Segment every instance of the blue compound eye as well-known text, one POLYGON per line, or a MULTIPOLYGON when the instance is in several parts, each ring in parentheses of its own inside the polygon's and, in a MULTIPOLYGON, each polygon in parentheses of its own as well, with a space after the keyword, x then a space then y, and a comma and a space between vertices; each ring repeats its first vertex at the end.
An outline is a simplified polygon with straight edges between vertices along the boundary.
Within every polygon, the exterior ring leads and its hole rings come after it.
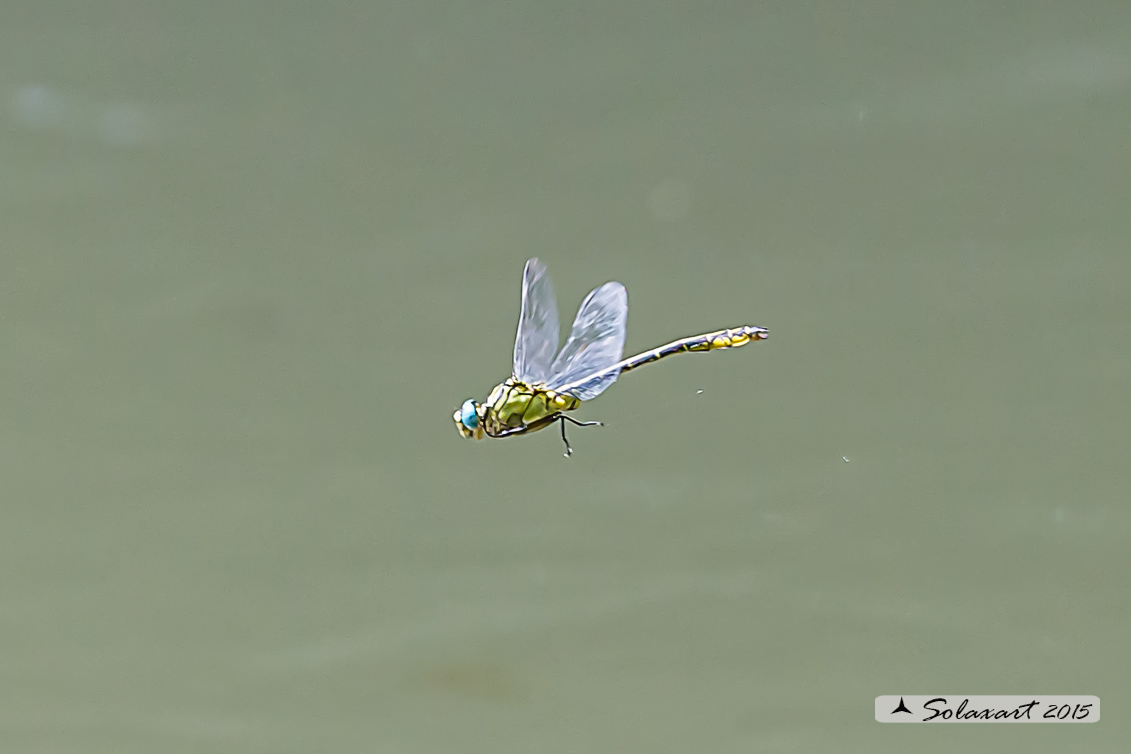
POLYGON ((461 409, 460 422, 468 429, 474 429, 478 426, 479 418, 477 414, 477 407, 475 401, 468 399, 462 404, 461 409))

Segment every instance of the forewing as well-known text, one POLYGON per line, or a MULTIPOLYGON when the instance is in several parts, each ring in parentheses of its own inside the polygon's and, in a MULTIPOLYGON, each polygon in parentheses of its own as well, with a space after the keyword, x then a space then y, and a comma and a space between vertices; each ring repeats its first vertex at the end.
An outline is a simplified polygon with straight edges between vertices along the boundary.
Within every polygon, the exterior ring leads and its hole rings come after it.
POLYGON ((514 350, 513 365, 513 376, 524 382, 546 382, 551 374, 550 367, 558 346, 560 333, 556 301, 551 281, 546 267, 538 258, 531 258, 526 264, 523 276, 521 310, 514 350))
MULTIPOLYGON (((616 364, 622 358, 627 322, 627 292, 621 283, 609 282, 592 291, 581 304, 567 341, 551 367, 550 388, 581 382, 587 377, 616 364)), ((599 379, 576 386, 570 392, 583 400, 593 399, 616 381, 617 373, 613 372, 599 379)))

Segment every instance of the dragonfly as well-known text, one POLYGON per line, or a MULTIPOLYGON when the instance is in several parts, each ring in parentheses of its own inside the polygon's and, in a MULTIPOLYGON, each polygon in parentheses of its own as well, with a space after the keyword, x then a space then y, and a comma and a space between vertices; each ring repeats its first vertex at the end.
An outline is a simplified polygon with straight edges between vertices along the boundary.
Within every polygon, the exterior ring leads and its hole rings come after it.
POLYGON ((530 258, 525 266, 522 282, 521 305, 511 376, 494 388, 483 402, 467 399, 452 415, 459 434, 466 439, 502 438, 528 434, 559 423, 568 458, 573 452, 566 434, 566 422, 579 426, 604 426, 601 421, 579 421, 568 414, 608 389, 622 374, 678 353, 695 353, 735 348, 769 337, 766 327, 741 326, 679 339, 622 360, 626 330, 628 306, 626 288, 618 282, 608 282, 592 290, 582 302, 564 346, 558 349, 560 335, 557 304, 548 270, 538 258, 530 258))

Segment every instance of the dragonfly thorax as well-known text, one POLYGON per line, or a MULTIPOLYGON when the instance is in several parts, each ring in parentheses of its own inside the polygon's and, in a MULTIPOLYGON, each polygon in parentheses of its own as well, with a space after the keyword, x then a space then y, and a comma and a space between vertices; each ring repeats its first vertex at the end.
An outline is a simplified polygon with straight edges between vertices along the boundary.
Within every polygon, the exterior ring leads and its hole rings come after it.
POLYGON ((555 391, 540 384, 529 384, 512 377, 494 388, 484 403, 483 430, 488 436, 496 437, 508 434, 539 429, 561 413, 573 410, 580 406, 581 401, 568 393, 555 391))

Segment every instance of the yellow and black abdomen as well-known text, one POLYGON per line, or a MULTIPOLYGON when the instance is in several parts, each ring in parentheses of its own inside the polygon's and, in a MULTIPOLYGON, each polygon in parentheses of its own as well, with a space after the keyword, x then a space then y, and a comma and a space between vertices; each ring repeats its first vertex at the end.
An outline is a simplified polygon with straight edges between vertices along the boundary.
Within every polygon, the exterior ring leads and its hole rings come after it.
POLYGON ((577 397, 542 387, 528 385, 512 377, 492 390, 486 401, 487 408, 484 425, 485 434, 495 437, 540 429, 549 424, 546 420, 563 412, 576 409, 582 403, 577 397))
POLYGON ((765 328, 750 326, 741 326, 705 334, 684 338, 642 353, 628 359, 617 365, 621 374, 645 365, 653 363, 669 356, 681 353, 705 352, 740 347, 748 343, 768 338, 768 332, 765 328))

